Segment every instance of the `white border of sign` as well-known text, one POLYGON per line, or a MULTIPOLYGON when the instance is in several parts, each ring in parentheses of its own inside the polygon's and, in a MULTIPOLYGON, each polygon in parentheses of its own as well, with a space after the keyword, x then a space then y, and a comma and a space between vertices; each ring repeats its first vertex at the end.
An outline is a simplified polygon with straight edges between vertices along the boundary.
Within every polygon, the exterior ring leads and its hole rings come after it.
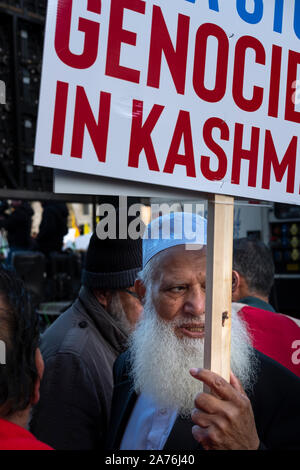
POLYGON ((295 2, 285 2, 281 17, 277 2, 266 0, 254 2, 254 11, 242 0, 163 0, 141 0, 123 5, 115 0, 73 2, 68 30, 68 6, 71 0, 48 0, 48 8, 38 125, 36 143, 35 164, 70 171, 176 188, 255 199, 300 204, 300 145, 298 141, 300 117, 300 101, 292 103, 300 67, 297 70, 300 30, 299 21, 293 18, 300 12, 295 2), (74 65, 81 57, 95 54, 87 64, 74 65), (174 77, 186 61, 185 75, 174 77), (160 43, 168 44, 160 50, 160 43), (159 33, 159 41, 154 39, 159 33))
POLYGON ((60 194, 102 195, 135 196, 133 197, 149 198, 154 197, 161 198, 189 200, 200 200, 204 199, 206 195, 198 192, 179 189, 172 189, 160 186, 111 178, 106 178, 94 175, 89 175, 61 170, 54 170, 54 192, 60 194))

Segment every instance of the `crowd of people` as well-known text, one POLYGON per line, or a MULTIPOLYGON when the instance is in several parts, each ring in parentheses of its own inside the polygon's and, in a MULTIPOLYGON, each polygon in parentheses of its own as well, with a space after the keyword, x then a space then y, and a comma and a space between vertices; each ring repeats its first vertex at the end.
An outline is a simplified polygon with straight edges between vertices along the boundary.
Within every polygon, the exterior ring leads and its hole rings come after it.
POLYGON ((9 205, 7 201, 2 201, 0 208, 0 229, 5 229, 6 233, 9 251, 5 263, 11 267, 13 254, 22 251, 41 251, 46 257, 52 252, 60 252, 63 246, 63 238, 68 232, 68 210, 67 206, 64 202, 54 201, 46 201, 42 202, 43 211, 38 233, 33 237, 31 232, 32 230, 32 218, 34 213, 29 202, 20 200, 12 200, 9 205))
POLYGON ((232 285, 231 374, 228 382, 217 374, 203 368, 205 329, 205 306, 207 226, 206 219, 196 214, 177 212, 154 218, 146 228, 143 239, 99 239, 96 233, 91 237, 82 274, 82 285, 76 300, 39 338, 37 316, 22 284, 10 270, 0 268, 0 338, 7 346, 6 363, 0 365, 0 449, 31 449, 162 450, 167 451, 233 449, 261 450, 270 449, 300 449, 299 429, 300 417, 300 365, 292 361, 292 343, 300 338, 300 327, 297 320, 276 312, 268 301, 274 277, 274 264, 268 248, 261 242, 245 239, 234 241, 232 285), (170 228, 167 237, 164 224, 170 228))

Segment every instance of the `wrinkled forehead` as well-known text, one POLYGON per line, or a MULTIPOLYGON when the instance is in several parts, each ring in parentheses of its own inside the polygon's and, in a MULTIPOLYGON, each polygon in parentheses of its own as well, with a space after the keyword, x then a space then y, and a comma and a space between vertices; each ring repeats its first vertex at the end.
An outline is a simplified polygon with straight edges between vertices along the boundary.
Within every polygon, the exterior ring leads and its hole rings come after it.
POLYGON ((178 276, 181 273, 187 275, 201 273, 205 276, 206 270, 206 246, 200 245, 193 245, 189 246, 183 245, 178 245, 165 250, 161 252, 157 256, 156 264, 154 272, 153 280, 161 280, 166 277, 170 278, 174 275, 178 276))

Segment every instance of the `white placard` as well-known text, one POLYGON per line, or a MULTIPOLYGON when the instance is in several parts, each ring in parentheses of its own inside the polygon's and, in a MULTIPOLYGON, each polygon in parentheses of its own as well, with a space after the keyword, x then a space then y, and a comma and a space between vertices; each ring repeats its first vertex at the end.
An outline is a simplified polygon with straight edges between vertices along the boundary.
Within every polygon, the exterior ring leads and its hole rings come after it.
POLYGON ((189 190, 225 194, 249 198, 299 204, 300 164, 298 139, 300 118, 300 52, 300 2, 292 0, 140 0, 48 0, 48 6, 35 158, 35 164, 70 171, 189 190))
POLYGON ((111 178, 83 174, 61 170, 55 170, 54 175, 54 192, 60 194, 102 195, 112 196, 110 195, 147 198, 160 198, 174 200, 194 201, 204 198, 203 193, 198 192, 160 186, 111 178))

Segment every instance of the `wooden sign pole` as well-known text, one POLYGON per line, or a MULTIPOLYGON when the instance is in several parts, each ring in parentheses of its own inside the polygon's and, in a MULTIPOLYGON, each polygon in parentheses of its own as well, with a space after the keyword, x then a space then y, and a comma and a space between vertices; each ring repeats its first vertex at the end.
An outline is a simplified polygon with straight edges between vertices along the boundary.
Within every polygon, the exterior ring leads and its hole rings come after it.
POLYGON ((234 207, 234 198, 232 197, 214 194, 208 201, 207 257, 206 280, 206 304, 205 327, 204 356, 204 368, 211 370, 219 374, 229 382, 230 376, 230 345, 231 323, 232 267, 233 233, 234 207))

